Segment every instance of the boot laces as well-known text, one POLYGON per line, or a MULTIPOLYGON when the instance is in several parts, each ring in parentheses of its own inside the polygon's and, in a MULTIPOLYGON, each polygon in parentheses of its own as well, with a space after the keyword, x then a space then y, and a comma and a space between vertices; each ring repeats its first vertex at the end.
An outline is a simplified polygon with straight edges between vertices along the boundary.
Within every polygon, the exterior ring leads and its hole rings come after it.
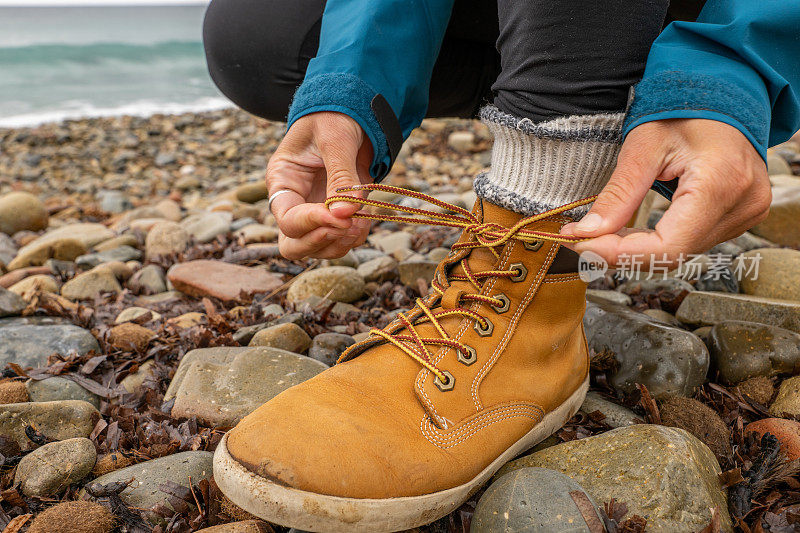
MULTIPOLYGON (((492 278, 513 278, 519 275, 518 269, 474 271, 470 268, 468 260, 472 249, 487 248, 499 262, 501 247, 513 239, 532 244, 548 241, 560 243, 577 243, 588 239, 576 236, 526 229, 533 223, 593 202, 597 196, 589 197, 522 219, 509 228, 493 222, 481 222, 472 212, 429 195, 392 186, 376 184, 368 184, 337 189, 338 193, 369 191, 380 191, 402 195, 429 203, 449 212, 445 213, 341 194, 326 199, 326 207, 335 202, 345 202, 406 213, 413 216, 396 215, 359 211, 352 217, 380 221, 386 221, 460 228, 470 235, 470 240, 453 244, 451 252, 437 269, 431 284, 433 292, 426 297, 416 299, 415 304, 409 311, 399 313, 397 318, 406 334, 386 332, 392 324, 383 329, 373 328, 370 333, 394 345, 434 374, 441 385, 447 386, 452 376, 439 369, 433 362, 433 355, 428 346, 450 347, 469 359, 474 357, 474 352, 466 345, 451 338, 441 324, 440 320, 454 315, 474 320, 479 327, 485 330, 491 327, 487 319, 477 312, 459 305, 449 310, 439 305, 446 289, 452 281, 468 282, 475 292, 461 292, 457 302, 481 302, 497 308, 508 303, 499 298, 480 294, 482 284, 492 278), (416 327, 429 321, 440 337, 422 337, 416 327), (463 274, 454 274, 452 267, 460 264, 463 274)), ((342 354, 338 362, 346 361, 355 345, 342 354)))

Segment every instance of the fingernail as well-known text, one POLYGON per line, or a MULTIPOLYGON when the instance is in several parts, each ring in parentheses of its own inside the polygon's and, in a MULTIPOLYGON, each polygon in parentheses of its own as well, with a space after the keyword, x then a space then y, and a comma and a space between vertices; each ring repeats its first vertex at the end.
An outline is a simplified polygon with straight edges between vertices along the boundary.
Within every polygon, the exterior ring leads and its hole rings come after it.
POLYGON ((599 228, 602 222, 602 217, 595 213, 590 213, 578 222, 575 227, 575 230, 583 232, 591 232, 599 228))
POLYGON ((351 204, 347 202, 335 202, 330 205, 330 209, 350 208, 353 204, 351 204))

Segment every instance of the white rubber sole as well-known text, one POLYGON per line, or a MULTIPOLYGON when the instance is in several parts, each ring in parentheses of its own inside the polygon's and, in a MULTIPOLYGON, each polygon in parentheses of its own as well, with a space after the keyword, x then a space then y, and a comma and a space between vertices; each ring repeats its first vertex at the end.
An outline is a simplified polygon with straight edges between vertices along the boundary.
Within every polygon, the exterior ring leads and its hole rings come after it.
POLYGON ((227 434, 222 440, 215 451, 213 467, 215 481, 224 494, 237 505, 252 514, 269 522, 313 532, 326 533, 351 532, 391 532, 409 529, 430 523, 455 510, 507 462, 559 430, 580 408, 589 386, 588 378, 561 406, 544 416, 541 422, 499 456, 478 475, 467 483, 443 491, 419 496, 382 499, 365 499, 338 497, 298 490, 272 482, 251 472, 231 457, 227 449, 227 434))

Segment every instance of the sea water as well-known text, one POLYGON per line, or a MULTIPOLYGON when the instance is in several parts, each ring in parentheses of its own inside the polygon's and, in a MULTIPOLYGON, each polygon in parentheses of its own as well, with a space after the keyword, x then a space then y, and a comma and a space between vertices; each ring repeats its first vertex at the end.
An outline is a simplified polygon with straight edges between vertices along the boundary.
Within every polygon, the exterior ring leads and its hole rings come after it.
POLYGON ((141 5, 109 6, 0 7, 0 127, 14 127, 72 118, 125 114, 144 115, 215 109, 230 105, 214 87, 207 72, 201 39, 202 21, 205 4, 196 5, 166 6, 141 5))

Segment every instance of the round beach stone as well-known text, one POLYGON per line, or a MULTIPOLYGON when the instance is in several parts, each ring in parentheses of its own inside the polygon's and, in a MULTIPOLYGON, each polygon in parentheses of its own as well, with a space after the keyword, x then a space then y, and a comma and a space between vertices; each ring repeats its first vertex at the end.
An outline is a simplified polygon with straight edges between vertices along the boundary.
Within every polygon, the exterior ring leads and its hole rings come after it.
POLYGON ((169 280, 177 290, 195 297, 211 296, 226 301, 238 300, 242 294, 249 295, 271 292, 281 286, 283 282, 279 276, 261 268, 247 267, 215 260, 198 260, 174 265, 167 274, 169 280))
POLYGON ((791 374, 800 372, 800 334, 781 328, 757 323, 731 320, 718 323, 712 327, 708 335, 707 343, 713 364, 726 384, 735 384, 757 376, 773 376, 779 374, 791 374))
POLYGON ((776 396, 769 408, 770 414, 776 417, 791 418, 800 416, 800 376, 795 376, 786 379, 781 382, 776 396))
POLYGON ((365 281, 370 282, 372 281, 380 283, 398 278, 398 271, 397 269, 398 263, 393 257, 382 255, 358 265, 357 272, 365 281))
POLYGON ((45 497, 56 495, 71 484, 81 481, 90 473, 95 464, 97 456, 94 444, 88 438, 75 438, 46 444, 26 455, 18 464, 13 483, 18 486, 26 496, 45 497))
POLYGON ((53 376, 40 381, 29 379, 25 384, 31 402, 45 402, 63 400, 79 400, 87 402, 99 409, 100 405, 100 397, 90 392, 71 379, 57 376, 53 376))
POLYGON ((50 319, 36 317, 12 318, 0 319, 0 367, 9 362, 14 362, 23 367, 36 367, 45 365, 48 357, 54 353, 66 356, 72 354, 84 355, 92 350, 99 352, 99 345, 90 332, 77 326, 50 319))
POLYGON ((775 436, 780 443, 781 449, 789 460, 794 460, 800 458, 800 422, 779 418, 766 418, 749 423, 744 429, 744 433, 756 433, 761 438, 764 434, 769 433, 775 436))
POLYGON ((57 239, 49 239, 42 241, 43 237, 32 242, 24 246, 18 251, 16 256, 8 265, 8 270, 14 270, 26 267, 41 265, 50 258, 67 261, 72 261, 79 256, 87 253, 87 248, 79 239, 68 236, 64 236, 57 239))
POLYGON ((39 446, 29 439, 25 432, 25 428, 30 425, 35 426, 38 431, 50 439, 61 440, 72 438, 89 436, 100 417, 99 413, 94 406, 84 401, 74 400, 64 400, 60 401, 19 403, 0 406, 0 434, 12 439, 19 445, 22 450, 30 450, 39 446))
POLYGON ((145 257, 151 260, 157 257, 181 253, 187 249, 190 243, 190 237, 188 232, 181 225, 176 222, 164 220, 156 223, 147 234, 145 242, 145 257))
POLYGON ((754 234, 764 238, 778 245, 796 248, 800 247, 800 233, 797 226, 797 222, 800 218, 800 187, 775 187, 772 191, 772 201, 767 219, 749 230, 754 234))
POLYGON ((27 192, 17 191, 0 196, 0 231, 9 235, 25 230, 34 231, 39 231, 46 228, 48 224, 48 213, 43 203, 35 196, 27 192))
POLYGON ((35 292, 39 291, 56 294, 59 292, 59 284, 53 276, 42 274, 37 274, 25 278, 11 286, 9 290, 17 294, 26 300, 31 298, 35 292))
POLYGON ((316 360, 331 366, 335 364, 339 357, 346 348, 354 344, 355 342, 352 336, 339 333, 329 333, 318 334, 314 337, 308 352, 308 356, 316 360))
POLYGON ((736 261, 744 261, 743 266, 749 265, 758 262, 758 275, 744 276, 740 283, 742 291, 746 294, 764 297, 800 301, 800 251, 784 248, 761 248, 742 253, 736 261))
POLYGON ((613 428, 630 426, 639 423, 640 417, 630 410, 606 399, 596 392, 590 390, 586 396, 580 410, 587 415, 596 412, 601 413, 604 417, 601 422, 613 428))
POLYGON ((762 323, 777 326, 800 333, 800 302, 739 294, 729 294, 714 292, 693 291, 685 297, 675 315, 681 322, 695 327, 715 324, 723 321, 734 320, 762 323))
POLYGON ((61 289, 61 295, 71 300, 91 300, 104 293, 108 293, 117 294, 123 290, 116 278, 111 271, 104 269, 97 269, 82 273, 65 283, 61 289))
POLYGON ((601 530, 603 522, 597 511, 597 505, 581 486, 569 477, 559 472, 543 468, 530 467, 511 471, 500 477, 489 486, 478 501, 470 526, 471 533, 544 533, 559 532, 590 533, 601 530), (575 498, 585 497, 590 507, 585 510, 588 516, 584 516, 571 494, 576 493, 575 498), (591 526, 587 524, 587 520, 591 522, 591 526))
POLYGON ((252 204, 268 198, 268 193, 266 184, 263 180, 257 182, 242 184, 236 190, 235 195, 237 200, 241 202, 252 204))
POLYGON ((26 301, 17 293, 4 288, 0 287, 0 317, 18 316, 27 306, 26 301))
POLYGON ((408 287, 416 288, 418 280, 422 279, 425 283, 429 283, 433 276, 438 264, 437 262, 426 260, 420 260, 418 261, 403 261, 399 263, 398 268, 401 283, 408 287))
POLYGON ((126 309, 119 313, 115 320, 115 324, 120 324, 127 322, 135 321, 140 318, 149 315, 150 317, 148 321, 161 319, 161 315, 151 310, 141 307, 133 306, 126 309))
POLYGON ((248 345, 251 346, 260 346, 276 348, 295 353, 303 353, 308 349, 311 344, 311 338, 302 328, 292 323, 284 323, 275 325, 258 331, 252 338, 248 345))
POLYGON ((287 300, 291 302, 300 302, 311 296, 318 296, 334 301, 348 303, 354 302, 363 296, 365 283, 363 279, 354 268, 339 266, 331 266, 308 271, 297 276, 287 292, 287 300))
POLYGON ((206 243, 211 241, 220 235, 229 231, 232 219, 232 214, 224 212, 208 212, 190 216, 183 220, 181 224, 191 237, 199 243, 206 243))

